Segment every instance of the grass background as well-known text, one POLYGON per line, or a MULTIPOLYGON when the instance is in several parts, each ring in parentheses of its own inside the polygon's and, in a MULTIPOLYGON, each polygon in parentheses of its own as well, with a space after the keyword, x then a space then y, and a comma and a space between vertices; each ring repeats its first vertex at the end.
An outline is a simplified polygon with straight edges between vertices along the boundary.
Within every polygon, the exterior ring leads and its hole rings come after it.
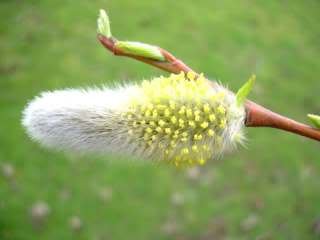
POLYGON ((218 239, 320 239, 320 166, 319 143, 271 129, 248 129, 248 149, 243 148, 219 161, 200 169, 179 170, 166 166, 156 166, 149 163, 138 163, 115 156, 100 158, 88 156, 82 157, 49 151, 32 142, 26 135, 20 124, 21 112, 26 103, 41 91, 73 87, 80 87, 107 84, 116 80, 123 82, 137 81, 164 73, 145 65, 128 59, 113 57, 98 44, 95 37, 97 12, 100 7, 107 9, 111 18, 113 34, 120 39, 137 40, 158 45, 173 52, 196 70, 221 81, 235 91, 255 72, 258 80, 250 99, 301 121, 306 121, 306 113, 320 113, 319 93, 320 89, 320 27, 320 2, 315 0, 224 1, 214 0, 195 1, 101 0, 65 1, 33 0, 26 1, 12 0, 0 0, 0 214, 0 240, 25 239, 218 239), (40 223, 30 215, 34 206, 43 201, 49 210, 40 223), (71 221, 75 218, 81 222, 81 228, 71 221))

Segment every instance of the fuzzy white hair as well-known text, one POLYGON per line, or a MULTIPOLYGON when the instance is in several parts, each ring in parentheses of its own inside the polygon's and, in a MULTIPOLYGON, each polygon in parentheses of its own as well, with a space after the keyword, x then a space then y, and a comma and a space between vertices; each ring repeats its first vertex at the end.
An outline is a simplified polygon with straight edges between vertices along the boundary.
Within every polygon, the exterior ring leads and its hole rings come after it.
POLYGON ((121 113, 126 110, 128 97, 137 92, 136 87, 132 87, 124 88, 122 87, 115 90, 111 90, 106 88, 84 89, 69 89, 43 93, 30 102, 23 113, 23 118, 22 122, 28 133, 35 140, 47 147, 51 147, 63 150, 69 150, 77 152, 132 152, 135 147, 134 143, 128 144, 127 127, 121 119, 121 113))

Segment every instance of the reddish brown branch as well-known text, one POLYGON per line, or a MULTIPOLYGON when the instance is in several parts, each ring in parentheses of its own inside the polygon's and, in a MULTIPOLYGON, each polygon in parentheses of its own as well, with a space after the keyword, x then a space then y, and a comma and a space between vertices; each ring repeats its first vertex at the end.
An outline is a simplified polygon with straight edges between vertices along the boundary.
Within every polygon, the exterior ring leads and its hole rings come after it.
MULTIPOLYGON (((246 116, 245 125, 248 127, 270 127, 279 129, 283 130, 307 137, 315 140, 320 141, 320 130, 311 127, 293 120, 280 115, 269 110, 251 101, 247 101, 245 106, 246 110, 246 116)), ((193 70, 182 61, 178 59, 167 51, 159 47, 159 49, 165 58, 165 61, 159 61, 144 57, 125 53, 120 50, 121 49, 116 48, 115 44, 117 40, 114 38, 108 38, 98 33, 98 39, 101 43, 105 47, 116 55, 129 57, 138 60, 156 67, 171 73, 180 73, 181 71, 186 73, 193 70)))
POLYGON ((246 117, 246 121, 245 123, 247 127, 270 127, 279 129, 298 134, 316 140, 320 141, 320 130, 311 127, 275 113, 270 110, 263 107, 251 101, 246 101, 246 110, 247 112, 246 117))

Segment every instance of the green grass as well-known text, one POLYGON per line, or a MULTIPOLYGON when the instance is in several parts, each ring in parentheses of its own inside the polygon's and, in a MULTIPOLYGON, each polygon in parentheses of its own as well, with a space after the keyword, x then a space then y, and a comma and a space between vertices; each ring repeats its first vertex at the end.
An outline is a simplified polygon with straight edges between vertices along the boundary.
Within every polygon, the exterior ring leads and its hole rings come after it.
POLYGON ((203 1, 157 1, 101 0, 67 1, 34 0, 26 1, 2 0, 0 7, 0 170, 8 163, 15 169, 12 177, 0 176, 0 239, 162 239, 320 239, 314 225, 320 222, 320 166, 319 143, 272 129, 248 129, 248 148, 243 148, 219 161, 207 165, 200 171, 200 175, 191 179, 190 172, 166 166, 130 161, 113 155, 102 158, 86 156, 81 157, 45 150, 28 138, 20 124, 21 112, 28 101, 42 91, 73 87, 81 87, 120 82, 137 81, 164 73, 143 64, 124 58, 117 58, 106 52, 98 43, 95 36, 98 8, 106 8, 110 16, 113 34, 122 40, 136 40, 158 45, 171 51, 199 71, 222 82, 233 90, 237 90, 253 72, 258 76, 251 99, 301 121, 306 121, 306 113, 320 113, 319 93, 320 89, 320 53, 319 2, 315 0, 301 1, 230 1, 207 0, 203 1), (30 209, 37 201, 44 201, 50 206, 50 212, 44 224, 36 228, 31 222, 30 209), (81 231, 73 231, 69 223, 71 216, 77 216, 84 222, 81 231), (103 199, 101 189, 112 189, 112 199, 103 199))

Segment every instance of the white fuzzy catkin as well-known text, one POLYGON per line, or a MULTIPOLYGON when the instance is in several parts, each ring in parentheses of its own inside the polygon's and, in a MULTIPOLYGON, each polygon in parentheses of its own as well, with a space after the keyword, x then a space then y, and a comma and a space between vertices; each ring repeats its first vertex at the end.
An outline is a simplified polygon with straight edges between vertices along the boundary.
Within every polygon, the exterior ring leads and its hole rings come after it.
POLYGON ((23 114, 23 125, 31 137, 45 146, 65 150, 79 152, 118 153, 127 154, 146 159, 166 161, 178 165, 204 164, 208 160, 216 158, 224 152, 229 150, 242 140, 245 112, 243 107, 236 104, 235 95, 218 84, 212 85, 202 75, 197 80, 191 71, 189 74, 173 74, 166 78, 161 77, 146 81, 139 85, 135 84, 112 89, 100 88, 83 90, 69 89, 43 93, 30 102, 23 114))

